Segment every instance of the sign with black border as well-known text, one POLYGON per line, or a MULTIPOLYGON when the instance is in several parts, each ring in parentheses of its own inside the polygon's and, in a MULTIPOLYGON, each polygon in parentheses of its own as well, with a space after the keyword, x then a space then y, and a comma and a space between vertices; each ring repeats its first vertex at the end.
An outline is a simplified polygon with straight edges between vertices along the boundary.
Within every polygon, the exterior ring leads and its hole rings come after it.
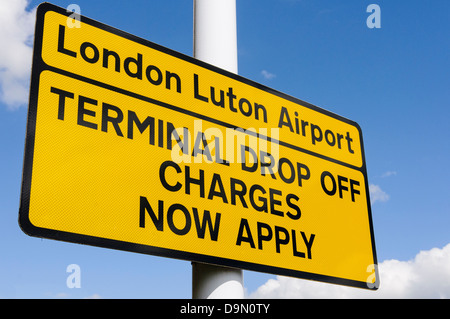
POLYGON ((79 16, 51 4, 45 3, 38 7, 37 14, 19 219, 20 226, 27 235, 160 256, 265 272, 369 289, 377 289, 379 282, 367 176, 361 129, 355 122, 237 75, 85 17, 79 16), (67 23, 75 17, 80 24, 67 23))

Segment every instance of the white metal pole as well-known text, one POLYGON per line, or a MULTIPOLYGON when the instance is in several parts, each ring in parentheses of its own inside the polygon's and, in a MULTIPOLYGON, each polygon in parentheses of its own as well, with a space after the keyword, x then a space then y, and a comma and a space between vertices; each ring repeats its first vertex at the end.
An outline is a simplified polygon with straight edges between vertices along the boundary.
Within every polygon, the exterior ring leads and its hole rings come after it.
POLYGON ((194 0, 194 57, 198 59, 214 65, 234 73, 238 73, 237 52, 237 39, 236 16, 236 0, 194 0))
MULTIPOLYGON (((236 0, 194 0, 194 57, 198 59, 234 73, 238 73, 237 58, 237 41, 236 18, 236 0)), ((195 299, 240 299, 244 297, 243 278, 242 270, 238 269, 192 262, 192 297, 195 299)))

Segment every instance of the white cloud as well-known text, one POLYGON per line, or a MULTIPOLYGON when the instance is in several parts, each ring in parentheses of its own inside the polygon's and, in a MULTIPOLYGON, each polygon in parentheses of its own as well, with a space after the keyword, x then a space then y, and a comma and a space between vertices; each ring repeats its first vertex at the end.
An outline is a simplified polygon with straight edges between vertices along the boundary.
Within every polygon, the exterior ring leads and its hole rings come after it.
POLYGON ((387 260, 379 264, 380 286, 378 290, 372 291, 311 281, 278 276, 274 279, 270 279, 248 297, 253 298, 372 298, 443 298, 445 299, 450 298, 450 243, 441 249, 437 247, 427 251, 420 251, 413 260, 406 261, 392 260, 387 260))
POLYGON ((389 200, 389 195, 382 190, 378 185, 370 184, 369 186, 369 190, 371 202, 373 204, 376 202, 385 202, 389 200))
MULTIPOLYGON (((77 298, 75 297, 66 292, 61 292, 59 293, 58 293, 53 296, 50 294, 48 295, 57 299, 64 299, 77 298)), ((83 298, 84 299, 102 299, 102 298, 99 294, 95 293, 94 294, 83 298)))
POLYGON ((69 294, 68 294, 64 292, 59 292, 61 293, 57 293, 55 296, 56 298, 61 299, 65 299, 69 297, 69 294))
POLYGON ((276 75, 265 70, 262 70, 261 73, 264 78, 268 80, 270 80, 276 77, 276 75))
POLYGON ((383 178, 384 178, 397 175, 397 172, 395 171, 388 171, 384 173, 380 176, 383 178))
POLYGON ((0 51, 0 101, 6 104, 8 108, 13 109, 25 104, 28 100, 29 92, 29 85, 31 72, 32 52, 32 40, 34 32, 35 16, 35 8, 31 11, 27 10, 28 0, 0 0, 0 41, 2 48, 0 51))

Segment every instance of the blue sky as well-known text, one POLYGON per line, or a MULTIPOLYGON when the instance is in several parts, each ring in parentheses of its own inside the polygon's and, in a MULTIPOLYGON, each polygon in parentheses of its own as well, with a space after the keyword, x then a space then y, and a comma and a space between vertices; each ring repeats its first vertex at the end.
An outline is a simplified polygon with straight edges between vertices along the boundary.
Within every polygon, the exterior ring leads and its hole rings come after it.
MULTIPOLYGON (((371 186, 373 220, 378 259, 381 269, 381 288, 376 292, 367 292, 353 288, 343 289, 327 284, 319 284, 244 270, 244 282, 247 294, 253 297, 413 297, 450 298, 450 199, 450 172, 447 168, 450 158, 450 130, 447 122, 450 116, 450 2, 443 0, 419 1, 350 0, 346 1, 324 0, 237 0, 238 54, 239 72, 242 76, 331 111, 357 122, 362 127, 369 182, 371 186), (366 7, 372 3, 378 4, 381 10, 381 28, 368 28, 366 7), (302 291, 307 288, 309 292, 306 296, 302 291)), ((0 0, 0 161, 0 298, 191 298, 191 267, 190 262, 29 237, 22 232, 17 223, 19 205, 27 111, 28 88, 31 69, 31 46, 34 27, 34 14, 30 12, 38 5, 39 1, 0 0), (68 288, 66 267, 75 263, 81 268, 81 288, 68 288)), ((80 1, 76 2, 84 15, 187 55, 192 55, 192 0, 146 1, 80 1)), ((66 7, 75 1, 55 1, 55 5, 66 7)))

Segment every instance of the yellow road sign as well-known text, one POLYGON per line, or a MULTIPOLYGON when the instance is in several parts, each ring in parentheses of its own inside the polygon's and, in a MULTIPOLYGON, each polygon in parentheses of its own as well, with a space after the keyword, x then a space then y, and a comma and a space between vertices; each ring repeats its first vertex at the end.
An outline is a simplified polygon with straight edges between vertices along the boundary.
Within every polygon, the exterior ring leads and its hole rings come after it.
POLYGON ((236 75, 84 17, 76 28, 66 22, 70 13, 49 3, 38 7, 19 223, 23 230, 30 235, 124 250, 229 266, 372 289, 378 286, 377 265, 361 130, 354 122, 236 75))

